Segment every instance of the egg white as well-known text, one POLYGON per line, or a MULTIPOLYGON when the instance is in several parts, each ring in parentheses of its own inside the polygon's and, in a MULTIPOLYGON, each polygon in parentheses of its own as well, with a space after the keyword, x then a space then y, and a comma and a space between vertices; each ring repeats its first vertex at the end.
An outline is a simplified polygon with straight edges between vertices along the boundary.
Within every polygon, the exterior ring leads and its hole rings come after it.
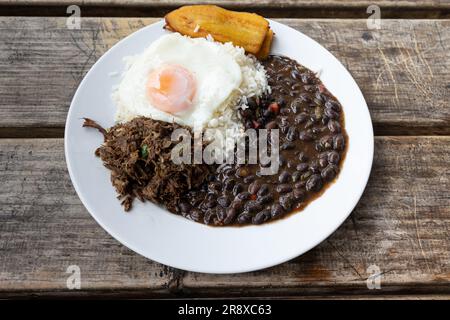
POLYGON ((178 33, 172 33, 163 36, 153 43, 141 54, 136 57, 127 71, 126 71, 115 95, 118 106, 116 117, 116 121, 127 121, 138 116, 144 116, 167 122, 173 122, 194 128, 204 127, 213 117, 215 112, 228 100, 239 87, 242 81, 242 73, 239 65, 231 54, 220 44, 201 38, 191 38, 183 36, 178 33), (163 64, 178 64, 193 73, 197 86, 192 107, 188 110, 181 113, 173 114, 167 113, 152 106, 147 97, 146 86, 148 75, 163 64))

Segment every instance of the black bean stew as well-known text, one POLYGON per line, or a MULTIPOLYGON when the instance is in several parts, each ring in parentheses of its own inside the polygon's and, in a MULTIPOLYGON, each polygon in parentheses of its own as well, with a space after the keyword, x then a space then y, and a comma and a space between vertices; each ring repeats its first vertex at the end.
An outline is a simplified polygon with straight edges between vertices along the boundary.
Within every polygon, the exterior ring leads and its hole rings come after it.
POLYGON ((280 56, 270 56, 264 63, 272 91, 268 96, 249 102, 249 109, 239 111, 246 128, 255 128, 280 129, 280 169, 276 175, 260 175, 260 165, 222 165, 217 168, 217 173, 209 178, 202 188, 190 191, 183 196, 176 211, 186 217, 195 221, 217 226, 228 225, 259 224, 282 217, 291 212, 300 210, 320 194, 337 176, 346 151, 347 139, 344 127, 344 117, 340 103, 324 86, 314 73, 289 58, 280 56))

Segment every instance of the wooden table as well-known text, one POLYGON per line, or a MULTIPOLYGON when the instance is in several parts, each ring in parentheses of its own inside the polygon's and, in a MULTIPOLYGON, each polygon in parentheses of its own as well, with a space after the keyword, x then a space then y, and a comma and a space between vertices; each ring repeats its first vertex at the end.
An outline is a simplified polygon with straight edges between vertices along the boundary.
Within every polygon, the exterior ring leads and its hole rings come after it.
POLYGON ((93 63, 109 48, 126 35, 157 20, 140 16, 157 16, 179 5, 183 1, 105 0, 83 0, 81 30, 66 29, 66 5, 82 2, 73 0, 0 0, 0 259, 0 297, 50 296, 205 297, 363 297, 450 298, 450 22, 450 1, 371 1, 305 0, 261 1, 243 0, 238 3, 226 0, 209 1, 240 9, 251 8, 303 32, 325 46, 346 66, 362 89, 370 110, 376 135, 374 165, 369 183, 358 206, 344 224, 324 242, 309 252, 287 263, 262 271, 231 275, 216 275, 185 272, 152 262, 127 249, 105 232, 86 211, 74 191, 67 172, 63 149, 64 123, 71 99, 80 81, 93 63), (380 5, 383 20, 381 30, 368 30, 366 7, 373 3, 380 5), (78 265, 81 271, 81 289, 68 290, 66 270, 70 265, 78 265), (368 289, 367 278, 378 271, 381 289, 368 289))

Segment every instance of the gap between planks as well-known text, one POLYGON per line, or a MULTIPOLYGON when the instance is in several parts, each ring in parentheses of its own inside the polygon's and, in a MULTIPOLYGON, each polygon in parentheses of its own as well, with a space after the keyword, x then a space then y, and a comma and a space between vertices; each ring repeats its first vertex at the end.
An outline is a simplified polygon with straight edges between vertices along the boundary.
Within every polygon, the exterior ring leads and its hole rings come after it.
MULTIPOLYGON (((254 2, 244 1, 240 3, 218 0, 205 2, 216 4, 232 10, 249 11, 257 13, 267 17, 280 18, 368 18, 371 14, 366 12, 369 5, 378 4, 381 8, 382 18, 397 19, 443 19, 450 18, 450 6, 440 2, 426 1, 421 5, 413 5, 407 2, 398 2, 391 3, 384 1, 359 1, 355 3, 345 1, 341 2, 337 1, 270 1, 254 2)), ((0 7, 3 16, 67 16, 67 6, 74 4, 80 4, 82 11, 82 16, 89 17, 147 17, 162 16, 184 4, 191 4, 191 2, 181 1, 166 1, 162 2, 154 1, 138 1, 134 2, 118 1, 68 1, 62 0, 56 5, 50 1, 10 1, 0 0, 0 7)))
MULTIPOLYGON (((4 127, 0 127, 0 139, 41 139, 64 138, 64 127, 10 127, 12 128, 4 127)), ((447 126, 431 128, 403 127, 391 126, 393 127, 386 126, 382 127, 378 126, 374 126, 374 136, 381 137, 405 137, 409 136, 420 137, 433 137, 450 136, 450 128, 447 126)))
POLYGON ((0 299, 22 299, 26 298, 41 299, 57 298, 58 299, 78 299, 82 298, 97 299, 116 299, 120 298, 131 299, 161 299, 165 300, 178 299, 184 299, 209 300, 214 299, 229 300, 227 299, 240 300, 253 299, 262 301, 270 299, 271 300, 337 300, 450 300, 450 294, 446 292, 441 293, 437 292, 425 293, 422 290, 417 293, 412 292, 398 293, 375 293, 371 295, 367 294, 357 293, 352 294, 350 293, 340 294, 336 292, 328 294, 325 293, 313 295, 301 295, 297 292, 290 295, 283 294, 279 295, 273 295, 273 293, 265 295, 256 295, 258 294, 244 295, 241 293, 236 293, 231 295, 211 294, 195 294, 191 292, 185 292, 176 294, 164 293, 149 293, 148 290, 131 290, 91 290, 87 291, 83 290, 61 291, 24 291, 0 292, 0 299))

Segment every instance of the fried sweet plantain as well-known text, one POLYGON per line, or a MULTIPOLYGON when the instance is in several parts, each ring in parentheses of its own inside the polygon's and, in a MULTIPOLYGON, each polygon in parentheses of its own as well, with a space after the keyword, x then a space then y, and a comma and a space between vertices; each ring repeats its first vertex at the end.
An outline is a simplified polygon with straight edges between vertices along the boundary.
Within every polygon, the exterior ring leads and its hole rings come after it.
POLYGON ((194 5, 192 6, 184 6, 171 12, 165 16, 166 25, 168 29, 172 30, 191 37, 205 37, 209 34, 217 41, 222 43, 231 42, 235 45, 243 47, 245 51, 256 55, 261 49, 269 31, 269 24, 267 20, 257 14, 251 13, 231 11, 212 5, 194 5))
POLYGON ((274 33, 273 32, 270 28, 265 38, 261 48, 259 52, 256 55, 257 58, 261 60, 263 60, 267 58, 269 54, 271 47, 272 42, 274 33))

